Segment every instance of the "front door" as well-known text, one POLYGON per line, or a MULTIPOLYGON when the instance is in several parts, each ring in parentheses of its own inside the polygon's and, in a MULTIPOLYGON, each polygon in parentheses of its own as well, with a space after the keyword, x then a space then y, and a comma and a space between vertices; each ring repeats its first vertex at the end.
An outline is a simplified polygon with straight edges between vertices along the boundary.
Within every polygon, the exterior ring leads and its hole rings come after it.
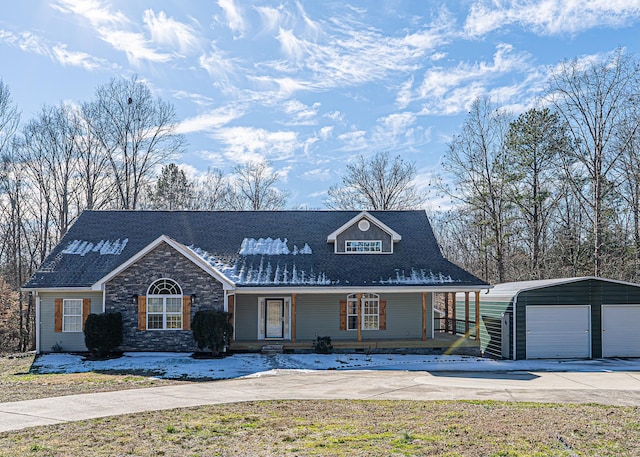
POLYGON ((284 299, 265 299, 265 338, 284 338, 284 299))

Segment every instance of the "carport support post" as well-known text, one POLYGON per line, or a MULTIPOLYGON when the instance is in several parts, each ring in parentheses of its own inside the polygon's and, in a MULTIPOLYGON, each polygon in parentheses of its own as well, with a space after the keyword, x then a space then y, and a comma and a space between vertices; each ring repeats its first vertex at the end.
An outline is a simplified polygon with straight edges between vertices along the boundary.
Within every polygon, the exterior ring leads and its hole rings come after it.
POLYGON ((422 341, 426 341, 427 337, 426 339, 427 333, 426 334, 427 327, 427 315, 426 296, 426 292, 423 292, 422 295, 422 341))
POLYGON ((445 332, 448 332, 449 328, 449 293, 445 291, 444 296, 445 317, 445 319, 444 324, 445 322, 444 328, 445 332))
POLYGON ((296 343, 296 297, 297 297, 295 293, 293 293, 291 299, 291 333, 291 339, 292 343, 296 343))
POLYGON ((475 323, 476 327, 475 334, 475 340, 478 341, 480 340, 480 291, 475 291, 475 323))
POLYGON ((470 293, 469 292, 465 292, 465 336, 468 337, 469 333, 469 322, 470 306, 470 302, 469 297, 470 293))
POLYGON ((358 292, 357 297, 357 341, 360 342, 362 341, 362 334, 361 330, 362 326, 362 294, 358 292))
POLYGON ((453 323, 452 328, 452 332, 455 336, 457 333, 457 325, 456 304, 456 292, 452 292, 452 321, 453 323))

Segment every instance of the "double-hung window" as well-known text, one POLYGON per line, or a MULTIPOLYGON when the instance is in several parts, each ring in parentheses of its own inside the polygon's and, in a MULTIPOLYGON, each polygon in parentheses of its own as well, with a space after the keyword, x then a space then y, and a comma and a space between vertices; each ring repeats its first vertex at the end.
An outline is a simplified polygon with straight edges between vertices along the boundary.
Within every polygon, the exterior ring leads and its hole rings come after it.
POLYGON ((63 299, 62 316, 62 332, 81 332, 83 331, 82 327, 83 313, 82 299, 63 299))
POLYGON ((183 329, 183 312, 182 308, 183 304, 182 292, 178 284, 169 279, 162 279, 153 283, 150 287, 147 294, 147 330, 160 330, 183 329))
POLYGON ((358 307, 360 307, 361 315, 361 330, 379 330, 379 296, 376 294, 366 294, 360 294, 360 303, 358 303, 358 294, 352 294, 347 297, 347 330, 358 330, 358 307))

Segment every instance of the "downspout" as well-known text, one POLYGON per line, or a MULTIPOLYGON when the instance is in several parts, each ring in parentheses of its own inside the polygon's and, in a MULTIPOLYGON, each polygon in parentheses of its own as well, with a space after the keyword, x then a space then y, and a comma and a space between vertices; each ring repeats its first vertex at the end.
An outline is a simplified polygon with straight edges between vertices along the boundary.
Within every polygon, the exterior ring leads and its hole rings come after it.
MULTIPOLYGON (((513 350, 512 359, 512 360, 516 360, 517 351, 516 344, 517 340, 516 335, 517 307, 517 301, 518 293, 515 294, 513 301, 513 306, 512 329, 513 350)), ((526 333, 526 328, 525 331, 526 333)))

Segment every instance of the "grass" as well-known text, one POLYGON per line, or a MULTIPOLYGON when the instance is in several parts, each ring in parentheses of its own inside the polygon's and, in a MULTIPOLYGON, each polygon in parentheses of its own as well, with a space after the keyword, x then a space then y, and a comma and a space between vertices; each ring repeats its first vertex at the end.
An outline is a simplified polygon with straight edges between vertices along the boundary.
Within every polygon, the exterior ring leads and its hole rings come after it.
POLYGON ((36 374, 29 372, 34 359, 34 354, 19 354, 12 356, 0 356, 0 403, 48 397, 139 388, 160 386, 181 383, 178 381, 161 379, 134 373, 98 373, 94 372, 67 374, 36 374))
MULTIPOLYGON (((76 455, 91 456, 220 456, 421 456, 425 455, 509 457, 526 456, 640 456, 640 408, 593 405, 579 405, 482 401, 271 401, 209 406, 127 415, 0 433, 0 457, 21 455, 44 457, 76 455)), ((34 356, 0 357, 0 402, 82 393, 174 384, 179 382, 129 374, 86 373, 80 374, 34 374, 29 371, 34 356)))
POLYGON ((133 456, 346 456, 509 456, 640 456, 640 428, 638 424, 639 408, 590 405, 571 405, 482 401, 269 401, 210 406, 105 418, 0 434, 0 456, 52 456, 75 455, 98 456, 124 455, 133 456))

